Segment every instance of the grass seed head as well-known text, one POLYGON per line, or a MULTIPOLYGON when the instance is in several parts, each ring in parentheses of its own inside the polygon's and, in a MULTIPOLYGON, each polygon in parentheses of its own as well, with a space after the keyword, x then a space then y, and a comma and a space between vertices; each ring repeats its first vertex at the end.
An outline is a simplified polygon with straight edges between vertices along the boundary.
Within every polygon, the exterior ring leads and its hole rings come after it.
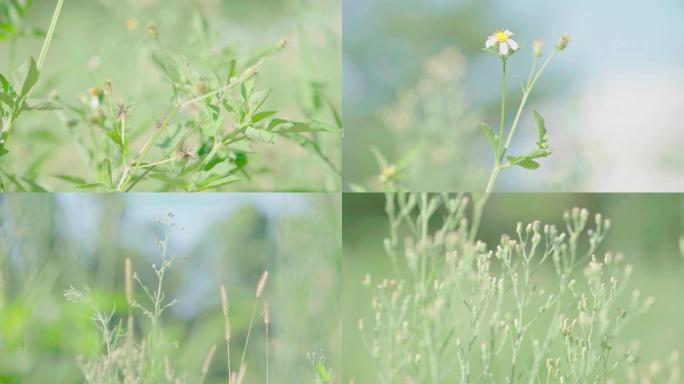
POLYGON ((268 271, 264 271, 258 283, 256 291, 256 298, 260 298, 266 285, 268 277, 268 271))

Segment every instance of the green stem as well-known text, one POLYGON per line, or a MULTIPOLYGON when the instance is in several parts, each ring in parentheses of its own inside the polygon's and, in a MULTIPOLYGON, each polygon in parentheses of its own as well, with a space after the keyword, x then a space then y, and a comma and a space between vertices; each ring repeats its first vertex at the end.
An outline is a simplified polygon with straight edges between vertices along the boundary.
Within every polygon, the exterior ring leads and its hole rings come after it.
POLYGON ((43 44, 37 64, 38 71, 42 70, 48 50, 52 40, 57 21, 59 17, 63 4, 64 0, 59 0, 53 14, 51 22, 43 44))
POLYGON ((500 130, 498 143, 497 148, 498 153, 497 156, 497 165, 501 163, 503 156, 502 147, 505 130, 505 117, 506 95, 506 77, 507 61, 507 57, 503 56, 502 59, 502 86, 501 107, 500 130))
POLYGON ((493 168, 489 178, 485 192, 487 194, 492 192, 495 184, 496 179, 501 169, 501 168, 498 164, 493 167, 493 168))
POLYGON ((550 62, 558 51, 554 50, 550 56, 548 57, 539 70, 529 83, 525 91, 512 126, 508 136, 504 147, 501 155, 502 159, 508 148, 513 137, 523 111, 527 101, 536 83, 550 62))

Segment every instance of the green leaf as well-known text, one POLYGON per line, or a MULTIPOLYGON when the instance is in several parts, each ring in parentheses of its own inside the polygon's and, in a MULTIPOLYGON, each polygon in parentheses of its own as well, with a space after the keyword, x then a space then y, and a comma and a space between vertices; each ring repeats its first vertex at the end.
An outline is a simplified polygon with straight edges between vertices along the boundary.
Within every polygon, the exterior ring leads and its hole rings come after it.
POLYGON ((493 132, 489 126, 485 123, 480 123, 479 125, 479 129, 483 132, 490 143, 495 153, 497 152, 498 148, 498 143, 499 139, 498 135, 493 132))
POLYGON ((378 148, 374 146, 371 146, 370 149, 375 159, 378 164, 382 169, 387 168, 389 164, 387 160, 382 154, 378 148))
POLYGON ((14 104, 14 100, 9 94, 5 93, 0 93, 0 102, 4 103, 5 104, 11 109, 13 108, 14 104))
POLYGON ((88 183, 85 179, 77 176, 68 175, 55 175, 53 176, 62 180, 75 185, 76 186, 89 184, 88 183))
POLYGON ((273 119, 269 124, 269 130, 276 133, 280 133, 284 134, 289 133, 323 132, 336 132, 340 130, 328 124, 315 120, 308 122, 297 122, 287 121, 280 119, 273 119), (274 120, 278 120, 275 124, 274 120))
POLYGON ((111 187, 113 186, 112 176, 111 163, 109 159, 104 159, 100 165, 101 178, 104 184, 105 184, 111 187))
POLYGON ((27 99, 23 106, 23 110, 28 111, 48 111, 59 110, 64 109, 62 105, 54 101, 50 100, 27 99))
POLYGON ((123 150, 124 148, 121 137, 117 129, 112 129, 107 131, 106 131, 105 135, 109 138, 123 150))
POLYGON ((27 95, 37 82, 40 74, 40 72, 37 67, 37 65, 33 57, 32 57, 24 63, 17 71, 14 75, 15 84, 21 84, 19 88, 20 90, 19 96, 23 98, 27 95))
POLYGON ((263 111, 265 112, 260 112, 253 115, 251 119, 252 123, 256 123, 274 115, 278 113, 278 111, 263 111))
POLYGON ((417 155, 421 151, 423 147, 423 143, 417 143, 414 147, 398 160, 396 165, 397 167, 397 171, 400 172, 406 169, 410 163, 417 155))
POLYGON ((537 145, 539 149, 548 149, 548 132, 545 126, 544 118, 536 111, 534 111, 534 115, 538 133, 537 145))
POLYGON ((0 157, 2 157, 9 153, 9 151, 8 150, 3 147, 5 146, 0 145, 0 157))
POLYGON ((6 93, 10 93, 11 84, 10 83, 1 73, 0 76, 0 85, 2 85, 2 90, 6 93))
POLYGON ((512 166, 519 166, 531 170, 535 170, 539 168, 540 164, 532 159, 530 156, 521 156, 517 157, 515 156, 508 156, 507 158, 510 162, 512 166))
POLYGON ((252 127, 247 127, 245 130, 245 135, 249 138, 253 140, 262 141, 268 143, 275 143, 275 135, 272 133, 262 129, 256 129, 252 127))
POLYGON ((90 183, 86 184, 82 184, 75 187, 78 189, 94 189, 107 188, 107 186, 101 183, 90 183))
POLYGON ((206 178, 200 183, 198 185, 197 191, 202 191, 216 188, 230 184, 247 180, 243 177, 235 175, 219 176, 221 175, 211 175, 206 178))

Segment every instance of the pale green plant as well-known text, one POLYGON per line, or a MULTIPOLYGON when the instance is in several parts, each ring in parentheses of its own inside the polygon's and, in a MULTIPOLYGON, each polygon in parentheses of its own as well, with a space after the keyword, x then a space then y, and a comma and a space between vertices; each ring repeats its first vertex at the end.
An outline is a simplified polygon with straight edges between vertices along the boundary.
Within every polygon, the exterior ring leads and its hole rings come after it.
POLYGON ((383 242, 395 272, 388 277, 373 278, 368 274, 363 283, 372 290, 372 317, 359 319, 358 327, 376 367, 378 383, 439 383, 456 381, 460 383, 537 383, 638 382, 645 380, 672 383, 678 382, 678 365, 675 361, 657 372, 643 370, 637 357, 638 347, 620 337, 620 332, 632 319, 647 310, 653 303, 653 297, 642 298, 639 291, 633 291, 630 299, 622 298, 634 269, 620 253, 606 252, 603 257, 596 256, 611 224, 598 213, 592 218, 586 209, 573 208, 564 214, 565 229, 536 222, 517 225, 513 236, 503 235, 493 248, 477 239, 479 223, 488 195, 475 196, 471 216, 468 195, 386 194, 386 210, 389 222, 389 236, 383 242))
POLYGON ((509 167, 518 166, 528 169, 536 169, 541 166, 536 160, 550 156, 552 152, 548 144, 548 134, 544 120, 538 112, 533 112, 537 128, 537 139, 536 148, 526 154, 514 156, 507 155, 508 151, 517 129, 528 100, 536 84, 546 68, 557 53, 566 49, 570 41, 570 36, 566 34, 560 37, 553 50, 538 68, 538 62, 542 56, 543 44, 538 40, 533 43, 533 62, 525 84, 520 81, 522 96, 514 119, 509 129, 506 128, 507 86, 507 67, 508 61, 518 50, 518 44, 510 38, 514 35, 509 31, 498 30, 487 41, 485 50, 500 58, 502 65, 501 98, 500 127, 497 134, 485 123, 481 123, 479 127, 490 143, 494 157, 495 163, 484 191, 489 192, 493 190, 500 171, 509 167))
MULTIPOLYGON (((189 58, 163 45, 165 34, 153 21, 146 26, 149 38, 142 50, 148 51, 168 87, 154 92, 146 91, 146 103, 132 103, 131 85, 116 83, 93 72, 98 65, 87 65, 93 77, 92 88, 78 99, 60 96, 56 91, 46 100, 29 99, 30 92, 38 80, 63 2, 59 1, 38 62, 29 61, 18 74, 14 86, 1 76, 0 102, 3 124, 0 139, 0 189, 11 191, 44 191, 50 189, 50 180, 65 183, 74 189, 124 192, 140 189, 160 191, 178 190, 192 192, 219 190, 235 183, 245 184, 272 168, 268 163, 252 164, 254 159, 268 152, 267 146, 280 144, 299 149, 321 167, 326 189, 338 188, 340 172, 326 145, 330 136, 341 133, 342 125, 336 107, 322 82, 309 84, 313 107, 305 100, 294 117, 288 119, 280 106, 273 107, 270 98, 273 89, 265 88, 259 80, 263 64, 287 47, 287 38, 262 48, 250 47, 250 53, 243 53, 219 39, 211 28, 202 1, 191 2, 188 9, 193 19, 192 39, 195 43, 193 56, 189 58), (17 150, 10 151, 8 138, 20 113, 29 110, 56 110, 70 137, 66 145, 75 145, 78 166, 67 172, 61 170, 56 174, 45 174, 43 163, 61 152, 55 149, 36 159, 20 157, 17 150), (160 95, 160 99, 149 100, 149 94, 160 95), (329 124, 320 120, 329 118, 335 122, 329 124)), ((126 22, 131 35, 139 29, 140 20, 132 18, 126 22)), ((106 2, 113 12, 123 5, 117 2, 106 2)), ((107 59, 98 57, 94 64, 107 59)))
MULTIPOLYGON (((105 312, 88 287, 77 289, 72 286, 63 293, 68 301, 87 305, 93 313, 92 319, 99 332, 103 347, 103 353, 94 357, 78 356, 85 383, 101 384, 127 383, 176 383, 206 382, 216 353, 221 348, 216 344, 210 347, 200 368, 194 372, 177 372, 174 366, 173 356, 182 345, 170 340, 164 326, 164 313, 179 302, 175 299, 166 298, 165 285, 169 272, 178 259, 169 254, 169 240, 173 231, 183 229, 173 222, 174 213, 169 213, 160 223, 165 234, 157 243, 160 253, 159 261, 151 266, 157 283, 151 286, 145 283, 134 270, 131 260, 126 258, 124 265, 125 290, 128 312, 126 317, 120 316, 114 308, 105 312), (136 294, 136 289, 142 293, 136 294)), ((256 331, 256 316, 261 308, 265 347, 264 366, 265 384, 270 382, 269 365, 271 310, 265 298, 269 272, 264 271, 255 288, 254 301, 245 339, 240 353, 234 356, 231 351, 234 344, 232 336, 231 311, 228 292, 224 285, 220 285, 219 296, 224 326, 223 330, 226 356, 226 381, 230 384, 241 384, 249 381, 246 357, 248 352, 252 333, 256 331)), ((309 355, 312 364, 310 382, 317 384, 332 383, 332 375, 325 364, 325 353, 309 355)))
MULTIPOLYGON (((1 122, 0 131, 0 159, 8 154, 7 142, 13 131, 15 123, 23 112, 29 111, 52 110, 60 107, 48 100, 31 99, 31 95, 41 75, 58 20, 60 16, 64 0, 58 0, 39 55, 37 61, 32 57, 14 71, 12 83, 0 72, 0 118, 1 122)), ((16 38, 26 34, 41 34, 40 31, 23 26, 22 20, 32 3, 32 0, 19 0, 0 5, 0 40, 9 40, 10 52, 9 64, 12 70, 14 66, 16 38)), ((20 183, 19 179, 0 168, 0 173, 14 183, 20 183)), ((4 186, 0 177, 0 190, 6 190, 4 186)), ((22 180, 26 183, 33 185, 29 180, 22 180)))

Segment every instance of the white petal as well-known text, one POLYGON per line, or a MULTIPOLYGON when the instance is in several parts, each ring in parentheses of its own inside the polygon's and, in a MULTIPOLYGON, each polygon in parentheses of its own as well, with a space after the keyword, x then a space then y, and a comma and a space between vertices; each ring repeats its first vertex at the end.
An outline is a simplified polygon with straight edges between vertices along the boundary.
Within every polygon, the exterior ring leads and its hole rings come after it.
POLYGON ((507 55, 509 50, 509 49, 508 45, 504 42, 499 44, 499 53, 503 56, 507 55))
POLYGON ((490 48, 495 45, 496 41, 496 39, 492 37, 491 37, 487 39, 486 44, 486 48, 490 48))
POLYGON ((513 51, 517 51, 519 48, 518 43, 511 39, 508 39, 507 42, 510 47, 513 51))
POLYGON ((514 33, 510 32, 512 31, 506 30, 503 32, 508 36, 506 37, 514 36, 514 33))

